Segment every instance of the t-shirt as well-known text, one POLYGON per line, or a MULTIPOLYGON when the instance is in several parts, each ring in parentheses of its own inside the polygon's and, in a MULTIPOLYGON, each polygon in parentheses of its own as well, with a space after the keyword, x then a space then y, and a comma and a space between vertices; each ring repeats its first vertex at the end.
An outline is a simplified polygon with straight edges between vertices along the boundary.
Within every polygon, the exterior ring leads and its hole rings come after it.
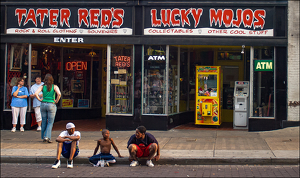
MULTIPOLYGON (((34 86, 33 84, 30 90, 30 95, 34 94, 37 89, 41 86, 45 84, 43 83, 42 81, 40 85, 39 83, 39 85, 35 83, 34 86)), ((41 103, 35 96, 33 99, 33 107, 37 107, 41 105, 41 103)), ((41 92, 40 92, 39 95, 43 93, 41 92)))
MULTIPOLYGON (((13 96, 13 94, 18 88, 18 86, 14 86, 12 90, 11 96, 12 94, 13 98, 12 96, 11 106, 14 107, 26 107, 28 106, 27 102, 27 98, 17 98, 13 96)), ((17 96, 21 96, 25 95, 29 96, 27 87, 24 87, 24 86, 20 88, 17 96)))
MULTIPOLYGON (((62 131, 59 136, 62 137, 67 136, 80 136, 81 138, 81 133, 79 131, 75 131, 72 135, 69 135, 68 131, 66 130, 64 131, 62 131)), ((71 143, 73 141, 64 141, 67 143, 71 143)), ((79 142, 80 138, 77 142, 78 147, 79 146, 79 142)))
POLYGON ((152 143, 154 143, 158 144, 158 143, 155 137, 151 134, 146 132, 145 134, 145 138, 143 140, 139 139, 137 139, 135 134, 131 136, 128 142, 127 149, 129 145, 132 144, 137 144, 137 145, 141 144, 141 143, 145 145, 146 147, 152 143))

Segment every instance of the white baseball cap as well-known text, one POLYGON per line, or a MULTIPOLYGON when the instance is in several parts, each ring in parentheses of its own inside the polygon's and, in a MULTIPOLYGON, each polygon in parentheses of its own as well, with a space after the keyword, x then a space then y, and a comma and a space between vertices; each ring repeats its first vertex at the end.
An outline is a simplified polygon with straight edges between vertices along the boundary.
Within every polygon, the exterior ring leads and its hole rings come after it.
POLYGON ((67 122, 66 129, 76 128, 75 127, 75 125, 73 123, 69 122, 68 124, 67 122))

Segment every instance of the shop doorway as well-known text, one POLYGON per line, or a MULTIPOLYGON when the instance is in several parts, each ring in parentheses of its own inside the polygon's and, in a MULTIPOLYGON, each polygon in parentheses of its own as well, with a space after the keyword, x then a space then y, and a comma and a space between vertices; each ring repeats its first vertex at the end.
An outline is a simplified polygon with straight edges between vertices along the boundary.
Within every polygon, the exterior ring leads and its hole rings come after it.
MULTIPOLYGON (((195 66, 221 66, 222 70, 221 79, 222 77, 221 95, 222 93, 221 102, 221 118, 222 122, 233 123, 233 103, 234 81, 250 81, 249 77, 250 65, 249 67, 250 59, 250 52, 249 54, 250 47, 243 48, 242 46, 180 46, 180 53, 186 53, 186 55, 181 55, 181 58, 185 56, 189 59, 190 63, 189 70, 189 81, 190 95, 195 89, 195 66)), ((194 109, 195 97, 191 96, 189 99, 189 107, 191 110, 194 109)))

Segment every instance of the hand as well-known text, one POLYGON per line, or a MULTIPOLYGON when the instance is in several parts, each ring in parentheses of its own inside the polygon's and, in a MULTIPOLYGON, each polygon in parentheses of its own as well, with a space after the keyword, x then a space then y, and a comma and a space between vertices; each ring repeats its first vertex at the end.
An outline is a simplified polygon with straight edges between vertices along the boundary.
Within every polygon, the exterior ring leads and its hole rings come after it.
POLYGON ((157 155, 153 158, 157 161, 160 159, 160 155, 157 155))

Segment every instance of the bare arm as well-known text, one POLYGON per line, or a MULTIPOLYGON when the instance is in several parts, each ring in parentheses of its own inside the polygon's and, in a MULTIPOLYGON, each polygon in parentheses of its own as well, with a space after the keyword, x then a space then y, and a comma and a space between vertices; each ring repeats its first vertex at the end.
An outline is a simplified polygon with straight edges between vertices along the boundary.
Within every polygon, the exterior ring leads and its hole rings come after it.
POLYGON ((119 151, 112 138, 111 139, 111 143, 116 152, 117 152, 118 156, 122 158, 123 156, 122 157, 119 151))
POLYGON ((160 158, 160 148, 158 143, 157 145, 157 155, 154 157, 157 162, 160 158))
POLYGON ((39 94, 42 90, 43 86, 40 86, 36 91, 34 94, 36 98, 40 101, 42 101, 42 100, 39 95, 39 94))
POLYGON ((58 103, 60 99, 61 95, 60 89, 59 89, 57 85, 56 86, 55 84, 54 89, 57 95, 57 97, 54 101, 56 102, 54 103, 58 103))
POLYGON ((97 146, 95 147, 94 154, 92 155, 96 155, 99 149, 101 140, 98 140, 97 142, 97 146))
POLYGON ((13 96, 17 98, 18 93, 20 88, 18 86, 17 90, 13 93, 13 96))

